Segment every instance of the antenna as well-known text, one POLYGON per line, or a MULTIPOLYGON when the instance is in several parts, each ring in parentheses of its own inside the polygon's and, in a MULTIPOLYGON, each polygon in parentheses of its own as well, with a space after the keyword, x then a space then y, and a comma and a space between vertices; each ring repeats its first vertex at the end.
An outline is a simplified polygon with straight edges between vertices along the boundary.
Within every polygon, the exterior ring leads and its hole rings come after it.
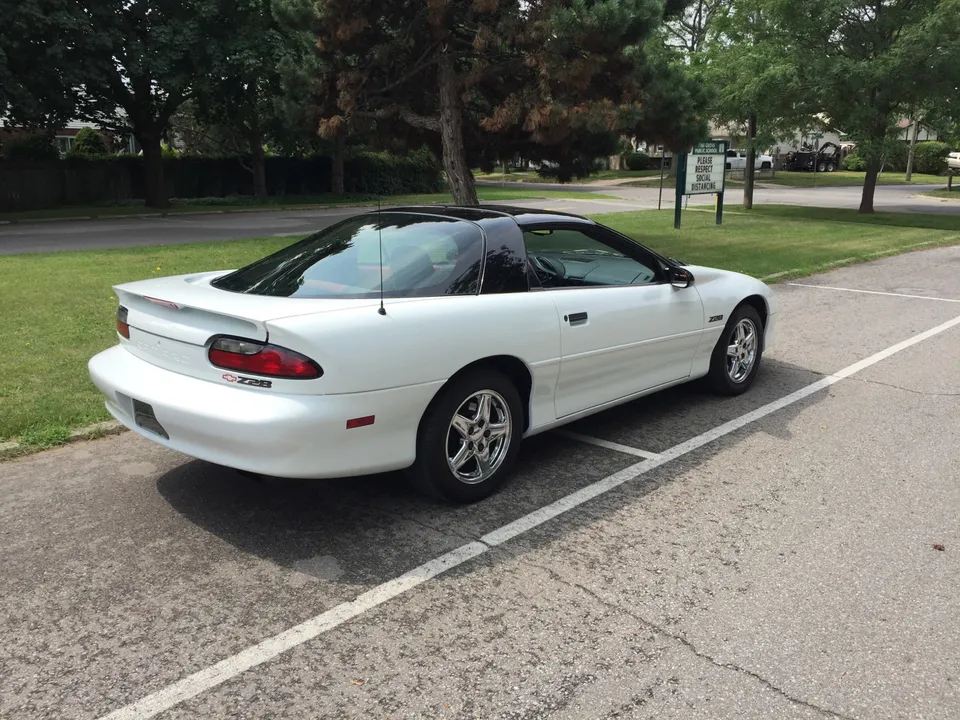
POLYGON ((379 177, 378 172, 377 193, 377 217, 378 235, 379 249, 380 293, 380 306, 377 313, 385 317, 386 313, 384 303, 383 265, 382 231, 382 227, 380 213, 381 209, 380 204, 379 177))

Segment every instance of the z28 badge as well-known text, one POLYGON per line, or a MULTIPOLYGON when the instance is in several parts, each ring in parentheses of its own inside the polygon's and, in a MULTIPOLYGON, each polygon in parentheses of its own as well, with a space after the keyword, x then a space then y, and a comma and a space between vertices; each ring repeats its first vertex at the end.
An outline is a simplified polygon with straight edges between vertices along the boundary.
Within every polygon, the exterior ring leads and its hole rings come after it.
POLYGON ((235 383, 241 385, 264 388, 272 388, 272 381, 251 378, 233 375, 234 374, 226 373, 221 377, 228 382, 235 383))

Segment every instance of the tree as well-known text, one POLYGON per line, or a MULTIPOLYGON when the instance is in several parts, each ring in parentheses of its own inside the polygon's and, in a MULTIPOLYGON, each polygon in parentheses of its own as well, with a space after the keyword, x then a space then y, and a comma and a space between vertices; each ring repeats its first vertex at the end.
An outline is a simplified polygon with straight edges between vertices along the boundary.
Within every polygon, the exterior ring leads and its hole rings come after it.
POLYGON ((468 158, 481 152, 509 154, 526 145, 528 158, 535 150, 571 162, 604 135, 631 131, 643 115, 643 89, 638 83, 637 62, 644 57, 637 49, 661 23, 665 9, 676 4, 645 0, 442 0, 414 4, 403 0, 327 0, 319 5, 318 47, 337 75, 337 111, 320 124, 325 135, 344 120, 402 121, 423 134, 438 136, 448 183, 457 203, 476 204, 477 198, 468 158))
POLYGON ((249 0, 244 13, 232 18, 233 30, 221 47, 223 54, 217 61, 215 71, 197 80, 194 89, 197 120, 220 138, 221 150, 248 157, 251 164, 243 166, 253 175, 254 196, 261 199, 266 197, 265 155, 264 144, 271 135, 283 135, 291 130, 285 126, 286 81, 294 69, 308 76, 312 69, 313 37, 296 24, 310 5, 289 0, 285 4, 268 0, 249 0))
POLYGON ((775 15, 785 41, 781 51, 799 66, 804 66, 817 83, 811 87, 829 120, 857 142, 857 153, 866 160, 866 173, 859 212, 873 213, 876 181, 885 156, 899 143, 897 123, 902 117, 910 117, 914 108, 931 106, 937 99, 954 95, 960 85, 960 0, 770 0, 769 8, 775 15))
POLYGON ((82 5, 84 25, 78 36, 79 49, 77 61, 83 64, 85 75, 80 106, 81 116, 122 132, 130 130, 143 151, 146 181, 145 201, 148 206, 163 207, 168 204, 164 182, 161 143, 172 115, 192 94, 198 79, 217 70, 231 45, 236 27, 245 23, 252 8, 257 6, 256 0, 196 0, 190 3, 171 3, 164 0, 100 0, 82 5))
POLYGON ((756 148, 771 145, 777 138, 794 132, 797 127, 808 124, 819 109, 818 98, 810 91, 808 75, 797 58, 783 51, 782 44, 788 27, 777 22, 779 17, 766 0, 734 0, 715 12, 703 53, 698 64, 705 85, 714 88, 711 115, 720 124, 745 130, 747 155, 744 176, 744 209, 751 209, 753 201, 756 148))
POLYGON ((725 0, 694 0, 675 17, 668 20, 664 25, 664 33, 667 44, 673 47, 677 47, 689 55, 694 55, 701 51, 707 39, 709 30, 715 15, 724 8, 726 4, 725 0))
POLYGON ((103 136, 98 132, 91 128, 82 128, 78 132, 70 149, 70 154, 83 157, 101 157, 109 154, 109 149, 103 136))
POLYGON ((74 0, 0 0, 0 115, 5 114, 8 124, 51 129, 64 126, 75 117, 84 71, 75 51, 77 34, 84 25, 84 18, 74 0))

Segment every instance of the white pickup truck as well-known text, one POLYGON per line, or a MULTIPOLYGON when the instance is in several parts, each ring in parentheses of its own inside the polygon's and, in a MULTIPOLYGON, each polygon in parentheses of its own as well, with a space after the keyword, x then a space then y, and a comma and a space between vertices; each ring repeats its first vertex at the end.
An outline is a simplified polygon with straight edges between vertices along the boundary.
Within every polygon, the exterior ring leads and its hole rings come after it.
MULTIPOLYGON (((726 169, 741 170, 746 168, 747 156, 747 152, 744 148, 737 150, 727 150, 725 164, 726 169)), ((773 158, 768 155, 757 153, 755 157, 755 169, 764 170, 773 168, 773 158)))
POLYGON ((960 174, 960 152, 950 152, 947 156, 947 169, 954 174, 960 174))

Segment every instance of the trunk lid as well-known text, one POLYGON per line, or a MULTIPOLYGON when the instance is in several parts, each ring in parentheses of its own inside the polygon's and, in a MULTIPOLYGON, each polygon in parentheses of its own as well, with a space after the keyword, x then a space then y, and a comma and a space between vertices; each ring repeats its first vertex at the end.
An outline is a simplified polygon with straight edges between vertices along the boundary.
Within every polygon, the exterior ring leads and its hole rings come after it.
MULTIPOLYGON (((175 372, 209 380, 220 381, 229 373, 210 364, 207 355, 207 344, 212 336, 225 335, 264 342, 268 340, 267 321, 294 316, 351 309, 377 305, 379 301, 350 299, 344 300, 276 297, 228 292, 211 286, 210 281, 230 271, 223 271, 152 279, 119 285, 114 287, 120 305, 127 309, 127 322, 130 328, 130 339, 120 341, 128 351, 143 360, 175 372)), ((316 381, 278 380, 272 386, 279 390, 309 391, 304 387, 316 381)))

